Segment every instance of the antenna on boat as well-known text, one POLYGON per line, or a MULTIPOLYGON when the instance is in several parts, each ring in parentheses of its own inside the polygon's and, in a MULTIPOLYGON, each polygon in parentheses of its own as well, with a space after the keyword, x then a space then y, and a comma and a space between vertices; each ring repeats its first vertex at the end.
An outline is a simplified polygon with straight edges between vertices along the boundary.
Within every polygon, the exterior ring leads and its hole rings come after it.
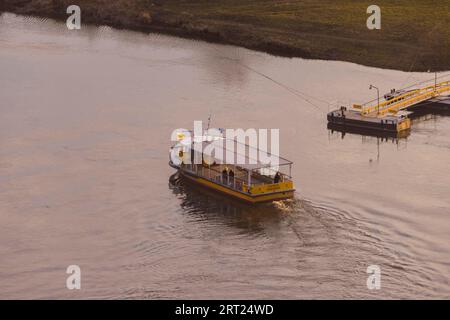
POLYGON ((210 111, 208 119, 208 124, 207 129, 208 131, 210 127, 211 117, 211 113, 210 111))

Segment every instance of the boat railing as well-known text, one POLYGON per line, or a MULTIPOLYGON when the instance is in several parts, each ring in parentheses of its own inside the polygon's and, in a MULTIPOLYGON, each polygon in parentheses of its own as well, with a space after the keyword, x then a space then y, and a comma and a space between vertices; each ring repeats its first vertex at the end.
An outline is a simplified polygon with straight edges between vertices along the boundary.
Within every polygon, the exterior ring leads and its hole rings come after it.
POLYGON ((230 187, 236 190, 243 191, 246 180, 239 177, 235 175, 234 177, 227 175, 226 180, 221 171, 218 170, 212 166, 196 165, 187 164, 183 164, 184 169, 187 170, 196 175, 203 178, 214 182, 227 187, 230 187))
POLYGON ((281 177, 280 181, 275 183, 272 178, 260 174, 255 172, 251 173, 252 177, 260 179, 263 177, 268 181, 264 182, 252 183, 248 184, 247 175, 248 171, 244 174, 245 178, 240 177, 239 173, 247 169, 240 169, 235 166, 234 176, 227 175, 223 175, 222 171, 218 170, 213 166, 196 165, 188 164, 184 164, 185 169, 198 176, 211 181, 220 185, 244 192, 257 194, 285 190, 293 189, 293 183, 290 176, 280 172, 281 177))

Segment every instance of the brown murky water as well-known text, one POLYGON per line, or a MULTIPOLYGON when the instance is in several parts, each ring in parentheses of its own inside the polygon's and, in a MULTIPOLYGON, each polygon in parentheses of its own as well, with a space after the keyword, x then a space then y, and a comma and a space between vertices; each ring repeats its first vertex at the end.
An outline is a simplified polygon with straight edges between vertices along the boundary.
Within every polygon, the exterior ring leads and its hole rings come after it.
POLYGON ((398 141, 381 141, 376 138, 331 133, 326 128, 325 112, 339 103, 360 102, 374 98, 374 92, 367 89, 370 83, 378 85, 382 91, 430 78, 430 74, 410 73, 364 67, 348 63, 280 58, 243 49, 157 35, 147 35, 101 27, 84 27, 80 32, 68 31, 63 23, 4 14, 0 22, 0 298, 450 298, 450 117, 434 116, 416 121, 409 138, 398 141), (247 207, 184 185, 167 164, 171 131, 179 127, 192 128, 194 120, 206 120, 210 111, 213 115, 213 126, 232 128, 280 128, 282 154, 295 162, 293 173, 297 189, 295 200, 254 207, 247 207), (67 265, 78 264, 82 271, 82 290, 70 291, 65 288, 67 265), (368 290, 366 267, 373 264, 379 265, 382 273, 381 290, 368 290), (308 95, 301 98, 261 74, 308 95))

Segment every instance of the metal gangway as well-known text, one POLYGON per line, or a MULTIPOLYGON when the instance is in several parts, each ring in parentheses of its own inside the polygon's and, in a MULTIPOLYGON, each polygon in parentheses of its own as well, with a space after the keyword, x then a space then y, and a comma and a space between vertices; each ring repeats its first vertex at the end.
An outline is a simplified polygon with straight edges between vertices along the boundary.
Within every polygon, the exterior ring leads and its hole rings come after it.
POLYGON ((423 102, 443 95, 450 92, 450 81, 446 81, 419 88, 409 90, 390 99, 385 99, 377 104, 371 104, 375 101, 372 101, 363 105, 354 104, 353 109, 359 109, 362 116, 375 117, 384 116, 387 114, 395 114, 400 111, 423 102))

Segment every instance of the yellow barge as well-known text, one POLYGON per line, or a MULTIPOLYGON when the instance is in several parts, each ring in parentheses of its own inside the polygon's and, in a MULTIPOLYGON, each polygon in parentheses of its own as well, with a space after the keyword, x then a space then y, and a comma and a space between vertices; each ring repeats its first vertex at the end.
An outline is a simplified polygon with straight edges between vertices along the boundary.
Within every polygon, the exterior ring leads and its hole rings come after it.
MULTIPOLYGON (((295 190, 291 176, 292 162, 286 159, 277 156, 269 155, 276 158, 275 164, 271 163, 263 163, 259 161, 254 161, 251 163, 241 163, 237 164, 224 162, 218 159, 194 150, 194 146, 184 143, 179 142, 170 149, 171 157, 169 163, 170 166, 178 170, 181 176, 188 181, 217 192, 251 204, 281 200, 292 198, 295 190), (195 155, 200 153, 200 163, 195 163, 195 155)), ((202 142, 203 147, 212 142, 207 142, 204 138, 202 142)), ((245 145, 245 148, 240 150, 247 150, 252 147, 245 145)), ((233 146, 239 143, 233 140, 233 146)), ((248 161, 250 157, 246 156, 244 158, 248 161)), ((232 159, 235 159, 236 151, 232 159)))

